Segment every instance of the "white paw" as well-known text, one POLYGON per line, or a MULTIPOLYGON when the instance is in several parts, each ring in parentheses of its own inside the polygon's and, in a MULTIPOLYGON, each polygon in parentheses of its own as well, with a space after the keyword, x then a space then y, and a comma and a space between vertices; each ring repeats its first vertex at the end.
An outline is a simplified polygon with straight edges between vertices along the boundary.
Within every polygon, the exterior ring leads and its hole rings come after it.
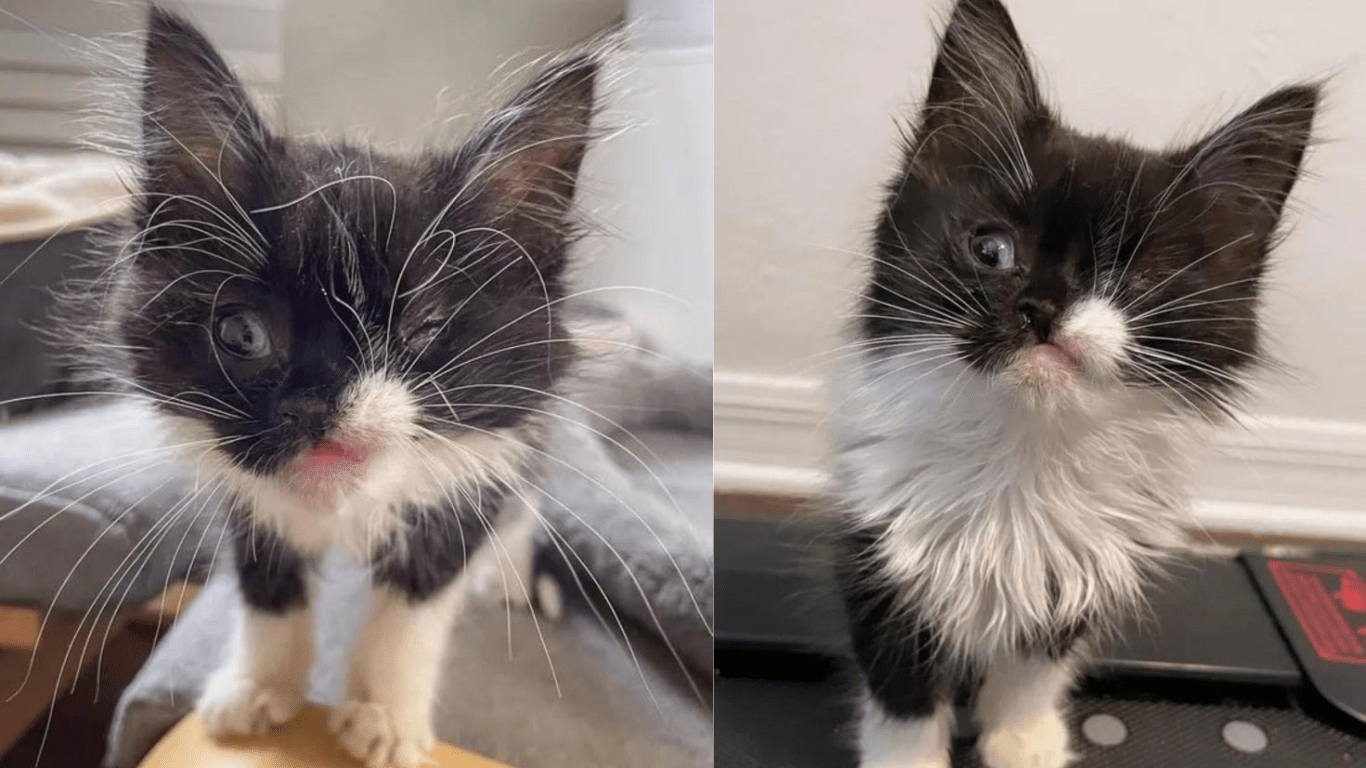
POLYGON ((380 703, 349 700, 334 708, 330 720, 330 727, 338 736, 340 744, 350 755, 363 762, 369 768, 415 768, 431 762, 427 756, 436 744, 427 714, 401 713, 380 703))
POLYGON ((944 751, 943 753, 928 757, 924 756, 919 756, 912 758, 898 757, 890 755, 866 756, 859 762, 859 768, 952 768, 948 752, 944 751))
POLYGON ((989 768, 1063 768, 1074 758, 1068 748, 1068 729, 1058 713, 1050 713, 1026 723, 1006 725, 984 733, 979 739, 978 746, 983 763, 989 768))
POLYGON ((224 669, 211 678, 196 707, 207 733, 214 738, 236 735, 262 734, 272 727, 288 721, 298 713, 305 701, 300 691, 264 686, 234 670, 224 669))
POLYGON ((535 610, 547 618, 558 619, 563 615, 565 598, 557 582, 548 575, 534 576, 530 568, 514 572, 508 565, 491 564, 485 563, 482 567, 472 569, 468 577, 471 592, 486 604, 506 605, 525 610, 533 610, 533 593, 535 610))

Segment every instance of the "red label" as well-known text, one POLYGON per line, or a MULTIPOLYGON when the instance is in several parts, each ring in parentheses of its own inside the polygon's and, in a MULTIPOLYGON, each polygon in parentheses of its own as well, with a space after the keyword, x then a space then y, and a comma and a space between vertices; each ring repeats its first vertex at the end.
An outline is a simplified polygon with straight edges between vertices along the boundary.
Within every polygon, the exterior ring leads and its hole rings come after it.
POLYGON ((1306 636, 1320 659, 1330 662, 1357 664, 1366 664, 1366 584, 1360 575, 1350 568, 1280 560, 1267 560, 1269 570, 1306 636))

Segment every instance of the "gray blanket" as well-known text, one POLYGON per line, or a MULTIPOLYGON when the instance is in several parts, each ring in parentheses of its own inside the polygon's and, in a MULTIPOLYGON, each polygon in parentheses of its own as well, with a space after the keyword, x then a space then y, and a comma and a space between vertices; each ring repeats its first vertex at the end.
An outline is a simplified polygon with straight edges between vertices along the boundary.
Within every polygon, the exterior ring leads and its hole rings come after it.
MULTIPOLYGON (((547 467, 544 533, 536 560, 570 596, 568 612, 556 620, 496 602, 475 602, 453 631, 436 729, 442 739, 517 766, 702 766, 711 764, 711 508, 710 371, 674 365, 644 354, 608 356, 576 398, 592 410, 571 410, 551 440, 550 452, 562 460, 547 467)), ((29 416, 0 428, 0 575, 0 599, 95 611, 152 598, 172 579, 208 577, 205 589, 161 643, 122 699, 109 739, 108 766, 133 767, 162 734, 190 709, 205 679, 224 652, 223 616, 235 608, 231 570, 218 556, 221 528, 215 498, 193 492, 192 482, 165 460, 143 405, 109 402, 29 416)), ((312 678, 312 697, 323 704, 336 700, 343 688, 344 658, 369 598, 365 575, 356 565, 336 560, 324 566, 317 626, 320 652, 312 678)))

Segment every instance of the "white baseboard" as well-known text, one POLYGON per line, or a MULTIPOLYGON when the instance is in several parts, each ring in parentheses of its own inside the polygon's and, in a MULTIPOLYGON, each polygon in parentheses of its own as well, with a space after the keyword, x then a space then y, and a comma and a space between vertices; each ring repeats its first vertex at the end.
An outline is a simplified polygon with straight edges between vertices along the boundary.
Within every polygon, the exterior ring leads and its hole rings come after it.
MULTIPOLYGON (((1200 521, 1211 530, 1359 540, 1366 541, 1366 423, 1274 417, 1251 418, 1222 434, 1202 473, 1194 505, 1200 521)), ((818 380, 718 371, 714 377, 715 484, 718 492, 803 496, 816 494, 823 484, 821 426, 824 415, 823 394, 818 380)))

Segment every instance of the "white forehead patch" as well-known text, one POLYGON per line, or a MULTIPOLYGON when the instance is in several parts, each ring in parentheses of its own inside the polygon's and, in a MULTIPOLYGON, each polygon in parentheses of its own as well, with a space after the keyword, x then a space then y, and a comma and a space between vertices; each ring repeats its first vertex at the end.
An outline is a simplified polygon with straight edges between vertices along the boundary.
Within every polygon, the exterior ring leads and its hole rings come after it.
POLYGON ((1131 342, 1131 335, 1123 313, 1106 298, 1088 297, 1074 304, 1067 312, 1057 331, 1057 340, 1076 356, 1090 373, 1110 375, 1114 374, 1127 355, 1127 350, 1131 342))

